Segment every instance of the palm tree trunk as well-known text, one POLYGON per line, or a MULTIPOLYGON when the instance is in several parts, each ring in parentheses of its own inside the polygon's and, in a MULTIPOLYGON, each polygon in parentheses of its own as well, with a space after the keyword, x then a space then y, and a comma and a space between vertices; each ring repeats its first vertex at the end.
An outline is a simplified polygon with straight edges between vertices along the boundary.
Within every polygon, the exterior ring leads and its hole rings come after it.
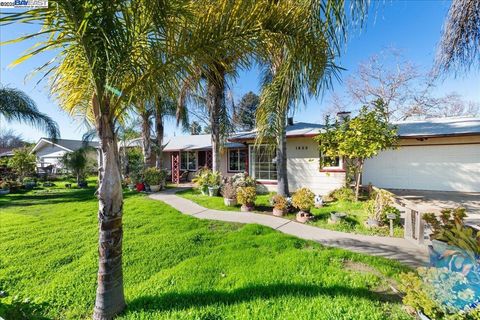
POLYGON ((98 101, 94 95, 94 109, 96 109, 96 124, 100 142, 100 147, 103 165, 99 173, 99 186, 98 190, 99 208, 98 212, 99 230, 99 257, 98 282, 93 319, 98 320, 109 320, 124 310, 125 304, 123 285, 122 258, 122 250, 123 230, 122 225, 123 199, 119 159, 117 144, 113 122, 109 114, 108 101, 104 107, 100 109, 98 101))
POLYGON ((152 156, 151 131, 150 120, 148 113, 142 113, 141 117, 142 127, 142 148, 144 159, 144 166, 148 168, 152 166, 153 165, 152 156))
POLYGON ((216 71, 211 72, 208 78, 207 91, 207 107, 209 111, 211 130, 212 156, 212 171, 220 171, 220 158, 221 136, 221 130, 220 126, 221 116, 221 110, 224 106, 225 96, 224 98, 225 82, 225 71, 223 67, 217 64, 216 71))
POLYGON ((159 97, 156 102, 155 122, 156 140, 157 147, 156 152, 156 168, 161 169, 162 169, 163 144, 164 131, 163 118, 161 102, 161 98, 159 97))
POLYGON ((276 153, 276 157, 277 183, 277 193, 283 196, 289 196, 288 178, 287 165, 287 157, 286 124, 285 113, 279 116, 278 122, 279 120, 278 128, 279 130, 277 138, 276 153))

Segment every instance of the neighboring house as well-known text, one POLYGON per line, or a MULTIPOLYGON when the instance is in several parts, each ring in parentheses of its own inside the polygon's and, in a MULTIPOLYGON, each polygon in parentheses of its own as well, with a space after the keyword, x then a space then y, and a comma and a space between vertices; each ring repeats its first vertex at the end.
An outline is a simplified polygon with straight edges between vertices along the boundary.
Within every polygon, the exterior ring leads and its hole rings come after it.
MULTIPOLYGON (((418 121, 398 122, 399 145, 397 149, 381 152, 378 156, 366 161, 362 181, 365 185, 369 183, 383 188, 475 192, 480 192, 480 118, 443 118, 418 121)), ((301 187, 308 187, 318 194, 325 194, 345 184, 345 166, 342 159, 328 159, 328 163, 334 162, 335 166, 321 167, 321 157, 317 142, 312 139, 323 129, 323 125, 310 123, 290 123, 287 127, 287 164, 289 187, 292 192, 301 187)), ((268 145, 254 146, 255 131, 231 135, 221 153, 221 171, 224 177, 240 172, 247 172, 270 190, 275 190, 277 182, 276 172, 275 153, 268 145)), ((172 173, 172 181, 177 182, 179 177, 187 170, 191 179, 197 170, 205 165, 211 167, 211 148, 210 135, 191 135, 165 138, 166 143, 163 156, 163 166, 172 173)))
MULTIPOLYGON (((76 140, 58 139, 54 141, 47 138, 40 138, 39 140, 31 152, 35 154, 37 159, 37 172, 42 173, 58 173, 63 167, 61 160, 64 154, 75 151, 85 146, 84 141, 76 140)), ((88 143, 88 146, 93 147, 92 151, 89 151, 88 156, 93 160, 97 161, 98 157, 98 151, 99 143, 93 141, 88 143)))

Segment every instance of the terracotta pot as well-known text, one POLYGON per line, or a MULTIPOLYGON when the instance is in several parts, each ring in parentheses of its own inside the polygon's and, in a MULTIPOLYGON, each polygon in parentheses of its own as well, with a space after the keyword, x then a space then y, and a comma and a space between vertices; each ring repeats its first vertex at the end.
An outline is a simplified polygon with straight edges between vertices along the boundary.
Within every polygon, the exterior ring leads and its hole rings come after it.
POLYGON ((145 187, 143 183, 136 183, 136 190, 139 192, 143 191, 145 187))
POLYGON ((224 198, 224 204, 227 206, 232 207, 236 205, 237 204, 237 200, 234 198, 235 199, 224 198))
POLYGON ((284 215, 285 214, 285 210, 279 209, 278 209, 274 207, 273 210, 272 214, 275 216, 279 216, 280 217, 284 215))
POLYGON ((156 192, 160 191, 161 187, 161 185, 150 185, 150 191, 152 192, 156 192))
POLYGON ((311 220, 311 216, 312 217, 310 213, 302 211, 301 211, 297 213, 296 218, 297 221, 302 223, 306 223, 307 221, 311 220))
POLYGON ((249 204, 245 205, 245 204, 241 206, 241 211, 244 212, 249 212, 254 210, 254 206, 253 204, 249 204))

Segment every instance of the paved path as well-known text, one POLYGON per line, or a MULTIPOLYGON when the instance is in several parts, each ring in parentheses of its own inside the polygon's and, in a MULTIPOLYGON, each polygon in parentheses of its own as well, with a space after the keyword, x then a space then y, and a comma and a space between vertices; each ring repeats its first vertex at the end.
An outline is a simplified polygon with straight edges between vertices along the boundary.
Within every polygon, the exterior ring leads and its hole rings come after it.
POLYGON ((183 213, 201 219, 218 220, 230 222, 247 223, 253 223, 267 226, 284 233, 308 240, 312 240, 327 246, 339 247, 353 251, 397 260, 403 263, 414 267, 427 264, 428 258, 426 248, 417 246, 405 239, 362 235, 341 232, 324 229, 296 222, 288 219, 262 214, 247 212, 224 211, 208 209, 197 204, 187 199, 175 195, 175 193, 186 188, 173 188, 159 193, 151 194, 150 198, 162 201, 183 213))

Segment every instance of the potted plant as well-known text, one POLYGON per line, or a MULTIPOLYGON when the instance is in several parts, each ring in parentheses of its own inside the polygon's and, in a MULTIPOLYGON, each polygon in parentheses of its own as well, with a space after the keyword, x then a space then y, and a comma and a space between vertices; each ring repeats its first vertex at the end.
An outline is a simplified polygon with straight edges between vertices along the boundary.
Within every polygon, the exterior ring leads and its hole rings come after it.
POLYGON ((161 190, 163 183, 164 185, 165 176, 164 172, 162 170, 155 168, 148 168, 143 171, 144 180, 150 187, 151 192, 157 192, 161 190))
POLYGON ((0 183, 0 195, 5 195, 10 193, 10 184, 8 182, 4 181, 0 183))
POLYGON ((131 191, 135 190, 135 184, 130 177, 126 177, 124 182, 128 189, 131 191))
POLYGON ((311 208, 314 206, 314 198, 315 196, 313 192, 307 188, 301 188, 296 191, 292 197, 292 202, 293 206, 300 210, 296 216, 296 220, 303 223, 308 221, 313 217, 310 213, 311 208))
POLYGON ((239 187, 237 190, 237 199, 240 204, 242 204, 241 209, 241 211, 247 212, 249 211, 253 211, 256 198, 256 188, 254 187, 239 187))
POLYGON ((192 181, 195 185, 198 190, 200 190, 201 194, 203 195, 207 195, 208 193, 208 178, 211 172, 211 170, 207 168, 200 168, 202 169, 198 170, 194 178, 192 181))
POLYGON ((275 195, 271 198, 271 202, 273 206, 273 212, 272 212, 274 216, 283 216, 286 212, 288 207, 288 203, 286 198, 281 195, 275 195))
POLYGON ((228 178, 225 182, 222 188, 222 193, 224 200, 224 204, 227 206, 233 207, 237 204, 236 193, 236 189, 234 186, 231 178, 228 178))
POLYGON ((217 196, 218 194, 219 188, 220 190, 221 174, 218 172, 213 172, 211 170, 207 177, 208 193, 209 197, 217 196))

